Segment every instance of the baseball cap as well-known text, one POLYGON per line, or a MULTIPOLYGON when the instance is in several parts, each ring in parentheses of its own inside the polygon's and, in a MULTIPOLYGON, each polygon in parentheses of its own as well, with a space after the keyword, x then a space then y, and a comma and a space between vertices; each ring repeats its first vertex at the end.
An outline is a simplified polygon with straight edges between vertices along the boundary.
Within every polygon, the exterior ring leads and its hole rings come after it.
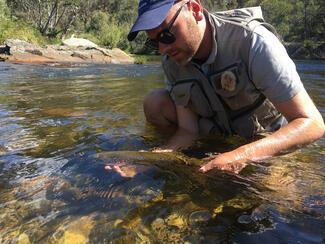
POLYGON ((130 41, 134 40, 138 33, 140 31, 153 29, 159 26, 164 20, 166 18, 169 11, 173 5, 175 1, 176 0, 141 0, 139 1, 138 12, 138 17, 136 20, 127 37, 129 41, 130 41))

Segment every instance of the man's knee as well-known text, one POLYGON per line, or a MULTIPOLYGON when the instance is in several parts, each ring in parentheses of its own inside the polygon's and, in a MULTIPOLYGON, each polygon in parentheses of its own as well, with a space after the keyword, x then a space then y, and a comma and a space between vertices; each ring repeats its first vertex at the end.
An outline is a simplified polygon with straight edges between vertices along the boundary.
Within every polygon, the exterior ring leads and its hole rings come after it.
POLYGON ((176 123, 177 119, 176 113, 176 109, 174 103, 169 95, 168 91, 165 89, 155 89, 146 95, 143 106, 144 107, 144 111, 146 118, 148 121, 157 125, 168 125, 171 123, 176 123))

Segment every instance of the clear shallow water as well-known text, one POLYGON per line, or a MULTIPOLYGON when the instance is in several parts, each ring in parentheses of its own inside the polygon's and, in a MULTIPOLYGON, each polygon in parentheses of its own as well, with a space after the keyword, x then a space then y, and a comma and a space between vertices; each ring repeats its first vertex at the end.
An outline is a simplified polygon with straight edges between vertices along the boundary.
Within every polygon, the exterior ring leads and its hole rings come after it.
MULTIPOLYGON (((158 65, 102 66, 56 67, 0 64, 0 243, 6 243, 22 241, 53 243, 68 241, 125 243, 178 242, 204 243, 208 242, 269 243, 324 243, 325 209, 324 164, 325 160, 324 139, 293 153, 272 159, 261 164, 247 167, 239 176, 232 176, 216 171, 204 175, 197 172, 197 166, 184 165, 177 157, 165 159, 160 155, 148 161, 144 158, 131 156, 126 152, 113 156, 97 157, 100 152, 147 150, 164 142, 165 138, 145 123, 142 108, 143 97, 151 89, 164 86, 162 71, 158 65), (104 169, 105 164, 117 164, 124 160, 134 166, 124 168, 135 177, 123 178, 118 174, 104 169), (133 174, 133 168, 140 169, 139 174, 133 174)), ((308 91, 324 116, 325 112, 325 63, 315 62, 297 62, 297 67, 308 91)), ((225 151, 244 143, 241 139, 235 137, 217 141, 209 139, 201 141, 185 154, 193 158, 202 157, 202 152, 225 151)))

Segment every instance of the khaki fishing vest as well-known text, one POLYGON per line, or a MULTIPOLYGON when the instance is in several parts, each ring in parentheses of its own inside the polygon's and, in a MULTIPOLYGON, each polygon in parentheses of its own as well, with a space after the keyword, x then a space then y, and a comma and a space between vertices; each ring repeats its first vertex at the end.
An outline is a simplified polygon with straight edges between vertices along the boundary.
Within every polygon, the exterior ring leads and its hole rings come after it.
POLYGON ((163 67, 170 86, 169 88, 170 94, 176 105, 184 106, 190 109, 194 112, 199 115, 199 127, 201 135, 216 134, 230 135, 235 134, 248 138, 251 138, 261 133, 274 131, 280 128, 286 121, 282 115, 277 111, 273 105, 256 87, 250 77, 248 71, 248 63, 250 46, 251 44, 249 36, 253 33, 253 29, 260 24, 254 20, 249 22, 250 26, 246 24, 236 23, 209 13, 210 22, 216 31, 217 55, 215 61, 210 65, 208 74, 203 73, 199 66, 191 62, 184 66, 179 66, 166 56, 163 61, 163 67))

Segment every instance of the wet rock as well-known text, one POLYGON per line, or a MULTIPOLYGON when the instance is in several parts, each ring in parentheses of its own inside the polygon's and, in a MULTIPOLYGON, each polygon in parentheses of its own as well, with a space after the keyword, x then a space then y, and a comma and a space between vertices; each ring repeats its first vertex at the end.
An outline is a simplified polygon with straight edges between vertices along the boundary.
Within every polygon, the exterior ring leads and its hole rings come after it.
POLYGON ((187 194, 176 194, 178 195, 171 196, 165 199, 165 200, 171 204, 174 204, 182 202, 189 202, 190 200, 190 196, 187 194))
POLYGON ((269 210, 267 209, 270 208, 266 205, 262 205, 258 207, 259 208, 254 209, 251 215, 252 220, 257 221, 255 222, 259 222, 265 220, 267 217, 268 219, 268 214, 269 210))
POLYGON ((63 223, 63 224, 57 231, 57 233, 63 231, 63 234, 58 241, 60 243, 88 243, 88 239, 89 235, 95 224, 91 217, 85 216, 70 223, 63 223))
POLYGON ((0 235, 0 243, 13 243, 18 242, 19 235, 20 231, 18 230, 9 230, 9 231, 4 234, 5 235, 0 235))
POLYGON ((148 232, 146 235, 142 233, 141 234, 141 230, 137 230, 136 233, 137 236, 139 240, 139 243, 147 244, 151 243, 149 237, 148 238, 149 234, 148 232))
POLYGON ((9 55, 5 54, 0 54, 0 62, 1 62, 5 61, 9 59, 9 55))
MULTIPOLYGON (((15 209, 2 208, 1 210, 2 214, 0 216, 0 225, 2 232, 5 232, 7 230, 11 230, 16 226, 18 226, 21 220, 20 216, 18 216, 17 211, 16 213, 15 209)), ((0 242, 1 244, 1 240, 0 242)))
POLYGON ((28 202, 24 202, 24 203, 21 207, 16 210, 18 215, 23 219, 31 219, 36 217, 39 215, 46 215, 51 209, 51 202, 47 200, 43 199, 36 199, 36 200, 28 202))
POLYGON ((109 241, 109 243, 138 243, 138 238, 136 234, 132 231, 124 228, 117 228, 112 230, 107 234, 106 235, 105 239, 109 241))
POLYGON ((21 244, 27 244, 31 243, 28 235, 24 233, 23 233, 19 235, 18 239, 18 243, 21 244))
POLYGON ((165 226, 165 222, 164 219, 160 218, 155 219, 152 223, 151 226, 151 227, 154 231, 158 232, 162 230, 165 226))
POLYGON ((202 238, 200 236, 196 235, 194 236, 185 236, 184 239, 184 244, 191 244, 200 243, 201 240, 202 242, 202 238))
POLYGON ((39 47, 35 45, 25 41, 17 39, 8 39, 5 41, 5 45, 10 48, 10 53, 11 55, 19 53, 25 53, 27 49, 28 50, 35 50, 39 49, 39 47))
POLYGON ((8 58, 5 60, 12 63, 42 63, 49 62, 50 60, 46 58, 39 56, 28 53, 16 53, 6 57, 8 58))
POLYGON ((68 39, 62 40, 62 43, 67 46, 72 47, 96 47, 98 46, 94 43, 86 39, 82 38, 75 38, 73 34, 72 37, 68 39))
POLYGON ((162 192, 158 192, 160 193, 156 193, 154 197, 154 198, 151 199, 151 202, 154 203, 160 202, 164 200, 163 198, 164 196, 162 192))
POLYGON ((240 215, 242 216, 238 217, 237 222, 241 224, 250 224, 252 221, 252 219, 250 215, 240 215))
POLYGON ((7 152, 6 148, 0 145, 0 156, 2 156, 6 154, 7 152))
POLYGON ((142 243, 150 243, 149 239, 148 237, 152 234, 152 230, 142 223, 142 219, 141 216, 137 215, 132 218, 125 221, 124 219, 123 224, 123 226, 128 229, 133 230, 137 235, 140 240, 144 242, 139 242, 142 243))
POLYGON ((134 59, 120 49, 115 49, 111 50, 99 47, 95 44, 85 39, 79 38, 72 38, 63 41, 67 46, 50 45, 42 47, 21 40, 13 39, 9 39, 5 42, 6 46, 1 48, 5 54, 2 54, 1 59, 9 62, 18 63, 50 64, 53 65, 74 64, 87 63, 112 63, 127 64, 134 63, 134 59), (4 49, 6 48, 10 50, 10 56, 4 49))
POLYGON ((92 54, 90 53, 80 51, 76 51, 70 56, 75 57, 77 57, 82 59, 85 60, 90 59, 92 58, 92 54))
POLYGON ((40 50, 38 49, 35 49, 31 50, 24 50, 28 53, 32 53, 31 54, 42 56, 43 54, 44 53, 40 50))
MULTIPOLYGON (((116 48, 115 48, 111 50, 108 50, 108 53, 112 59, 112 63, 116 64, 120 64, 129 63, 130 61, 130 56, 120 49, 116 48)), ((133 58, 132 60, 134 61, 133 58)))
POLYGON ((123 220, 121 219, 117 219, 116 221, 115 219, 114 226, 115 227, 117 227, 123 223, 123 220))
POLYGON ((178 227, 180 229, 184 228, 186 226, 186 222, 183 217, 176 214, 171 214, 173 215, 168 216, 166 220, 167 225, 178 227))
POLYGON ((205 210, 200 210, 202 211, 196 211, 190 214, 189 218, 189 222, 193 225, 198 224, 202 224, 208 222, 212 217, 211 213, 209 211, 205 210))
POLYGON ((218 215, 223 212, 224 207, 222 204, 220 205, 213 210, 213 215, 214 217, 218 215))
MULTIPOLYGON (((90 235, 89 238, 91 240, 90 243, 142 243, 140 239, 135 231, 125 228, 113 228, 112 223, 107 223, 100 225, 96 225, 90 235)), ((75 243, 77 242, 73 242, 71 243, 75 243)))
POLYGON ((241 210, 252 208, 254 203, 249 200, 249 199, 237 197, 232 199, 228 201, 227 201, 225 205, 228 207, 231 207, 237 209, 243 209, 241 210))

